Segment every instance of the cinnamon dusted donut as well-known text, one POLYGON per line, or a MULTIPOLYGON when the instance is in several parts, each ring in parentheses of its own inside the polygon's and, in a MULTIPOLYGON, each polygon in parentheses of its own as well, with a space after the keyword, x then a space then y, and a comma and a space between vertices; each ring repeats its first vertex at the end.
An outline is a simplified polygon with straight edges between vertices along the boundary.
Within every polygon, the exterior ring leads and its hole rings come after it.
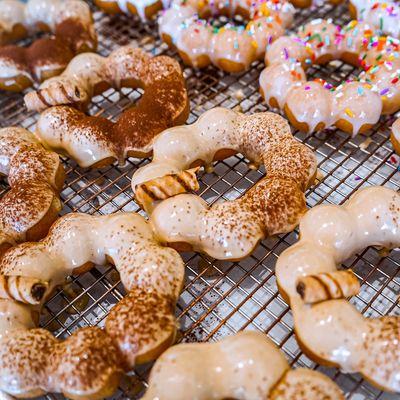
POLYGON ((295 329, 298 342, 309 357, 319 363, 337 366, 347 372, 359 372, 369 381, 382 390, 400 393, 400 316, 385 316, 377 318, 366 318, 347 300, 346 295, 355 293, 356 286, 352 282, 353 278, 336 271, 337 265, 369 246, 377 246, 389 249, 399 248, 400 244, 400 196, 398 192, 382 187, 370 187, 359 190, 343 206, 329 205, 322 205, 312 208, 300 221, 300 240, 282 253, 277 262, 276 275, 280 292, 289 303, 293 312, 295 329), (318 302, 309 301, 311 293, 317 294, 318 302), (322 285, 326 294, 322 297, 318 295, 322 285), (308 295, 304 297, 306 290, 308 295))
POLYGON ((296 37, 281 37, 269 47, 265 59, 267 66, 260 75, 261 93, 270 106, 283 109, 290 121, 297 129, 311 132, 327 128, 333 125, 352 135, 365 132, 378 122, 381 114, 391 114, 400 109, 400 45, 398 40, 390 37, 379 37, 370 24, 353 21, 343 28, 324 20, 315 20, 299 29, 296 37), (333 59, 340 59, 364 69, 357 80, 344 82, 337 87, 321 80, 307 81, 304 69, 314 63, 324 63, 333 59))
POLYGON ((144 218, 134 213, 121 213, 105 216, 94 216, 72 213, 58 219, 45 239, 37 243, 25 243, 9 250, 0 262, 0 273, 7 276, 22 276, 48 282, 44 300, 56 286, 63 284, 67 275, 84 273, 94 264, 101 265, 111 261, 120 273, 122 282, 129 294, 113 308, 106 319, 104 330, 94 327, 79 329, 64 341, 58 340, 46 330, 35 328, 37 308, 9 299, 0 299, 0 391, 15 397, 34 397, 49 392, 62 392, 66 397, 74 399, 100 399, 111 395, 117 387, 122 373, 131 370, 136 364, 151 361, 173 343, 177 327, 174 310, 184 279, 184 263, 175 250, 161 246, 144 218))
MULTIPOLYGON (((146 210, 151 213, 150 221, 156 233, 161 241, 179 249, 191 249, 206 253, 217 259, 241 259, 250 254, 259 241, 268 236, 290 231, 297 225, 299 218, 306 210, 304 191, 313 183, 316 172, 316 158, 311 150, 293 138, 287 121, 279 115, 267 112, 248 116, 223 108, 215 108, 203 114, 195 124, 168 129, 158 136, 153 146, 153 161, 135 172, 132 178, 132 187, 141 204, 154 203, 146 210), (221 159, 238 152, 242 153, 256 165, 264 163, 266 171, 266 177, 260 181, 239 199, 216 204, 210 207, 199 196, 192 194, 182 194, 166 199, 157 196, 157 191, 142 191, 143 183, 147 189, 155 179, 159 178, 160 192, 167 193, 167 188, 163 189, 161 177, 176 174, 200 163, 211 164, 213 160, 221 159)), ((191 188, 195 185, 187 185, 180 177, 181 189, 185 185, 191 188)))
POLYGON ((266 335, 259 332, 247 331, 225 338, 217 343, 190 343, 180 344, 172 347, 162 354, 153 367, 150 377, 149 386, 142 400, 182 400, 193 399, 200 400, 236 398, 247 400, 344 400, 343 394, 337 385, 326 376, 318 372, 303 368, 291 369, 284 356, 266 335))
POLYGON ((167 44, 176 47, 185 64, 196 67, 202 68, 212 63, 216 66, 228 72, 238 72, 248 69, 252 62, 263 57, 267 44, 284 34, 284 29, 290 25, 293 19, 294 9, 291 4, 286 1, 227 1, 200 2, 196 0, 185 1, 181 0, 175 0, 159 19, 159 25, 160 35, 167 44), (240 14, 246 18, 250 18, 250 22, 246 25, 238 26, 228 24, 220 28, 216 28, 205 19, 209 16, 222 15, 231 15, 240 14))
POLYGON ((28 108, 38 110, 57 104, 71 104, 84 107, 94 94, 108 86, 119 88, 125 86, 144 88, 145 92, 137 103, 123 112, 115 123, 103 117, 89 116, 75 108, 64 106, 51 107, 41 114, 36 129, 36 134, 47 147, 68 154, 82 167, 99 167, 116 161, 122 162, 129 156, 144 156, 151 153, 154 139, 163 129, 186 122, 189 111, 189 104, 185 83, 179 63, 167 56, 152 57, 139 49, 126 46, 115 51, 107 58, 91 53, 82 54, 73 59, 63 74, 45 82, 38 91, 27 94, 25 100, 28 108))
POLYGON ((92 51, 96 49, 97 41, 92 18, 89 6, 82 0, 30 0, 25 4, 18 0, 0 0, 0 45, 4 46, 0 48, 0 89, 14 91, 21 91, 30 86, 36 81, 40 82, 62 72, 72 58, 77 53, 85 51, 92 51), (37 30, 44 31, 49 31, 55 36, 34 41, 29 47, 25 48, 14 45, 4 45, 27 36, 37 30))
POLYGON ((10 127, 0 129, 0 174, 6 176, 11 189, 0 199, 0 255, 9 247, 23 241, 30 240, 38 240, 46 235, 50 226, 56 219, 61 208, 59 193, 62 188, 64 180, 64 170, 57 154, 44 148, 30 132, 22 128, 10 127))

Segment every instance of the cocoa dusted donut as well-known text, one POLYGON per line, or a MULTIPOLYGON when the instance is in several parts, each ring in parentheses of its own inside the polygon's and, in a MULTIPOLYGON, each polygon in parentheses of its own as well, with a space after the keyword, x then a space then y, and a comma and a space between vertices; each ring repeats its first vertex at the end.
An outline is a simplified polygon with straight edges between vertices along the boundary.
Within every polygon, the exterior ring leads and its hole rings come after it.
POLYGON ((138 201, 150 215, 150 222, 161 241, 179 249, 200 251, 218 259, 238 260, 248 256, 259 242, 265 237, 291 231, 297 226, 299 219, 306 211, 304 191, 314 183, 317 167, 316 157, 310 149, 293 138, 288 122, 277 114, 266 112, 244 115, 222 107, 206 111, 195 124, 171 128, 161 133, 154 142, 152 162, 138 169, 132 177, 132 188, 138 201), (210 207, 200 196, 183 192, 197 188, 193 180, 194 171, 184 171, 196 165, 204 164, 209 167, 213 161, 225 158, 237 153, 243 153, 255 167, 263 163, 267 174, 239 199, 217 203, 210 207), (171 183, 174 176, 177 182, 171 183), (167 199, 165 193, 169 194, 167 199))
POLYGON ((38 91, 29 93, 24 97, 28 109, 41 110, 46 109, 41 115, 36 127, 36 134, 47 147, 71 156, 81 167, 100 167, 118 160, 121 164, 129 156, 142 157, 151 154, 154 137, 167 128, 184 123, 188 117, 189 107, 185 81, 179 63, 168 56, 152 57, 140 49, 126 46, 113 51, 107 58, 93 53, 81 54, 72 60, 62 75, 50 79, 42 84, 38 91), (74 105, 79 108, 85 108, 94 94, 103 91, 105 87, 120 88, 124 86, 144 88, 144 94, 136 104, 122 112, 117 121, 113 122, 103 117, 89 116, 76 108, 69 106, 54 106, 60 104, 74 105))
POLYGON ((83 0, 29 0, 26 4, 18 0, 0 0, 0 58, 0 89, 19 92, 33 85, 34 82, 40 82, 62 72, 75 54, 86 51, 94 51, 97 46, 97 39, 89 6, 83 0), (51 37, 35 40, 28 48, 10 44, 11 43, 37 31, 48 31, 52 33, 51 37))
POLYGON ((0 393, 20 398, 35 397, 50 392, 59 392, 72 399, 101 399, 112 395, 116 389, 124 372, 132 370, 135 365, 153 360, 174 342, 177 328, 174 311, 184 280, 184 263, 177 252, 160 244, 146 220, 136 213, 120 213, 104 216, 92 216, 75 212, 59 218, 43 241, 23 243, 7 251, 0 263, 0 393), (91 327, 77 330, 65 341, 57 339, 47 330, 36 328, 38 311, 37 298, 43 304, 55 287, 64 283, 67 276, 82 274, 95 264, 101 265, 112 262, 120 274, 122 282, 128 293, 111 311, 105 321, 105 328, 91 327), (6 281, 12 285, 6 290, 2 290, 6 281))
POLYGON ((0 174, 7 177, 10 189, 0 200, 0 257, 7 248, 21 242, 29 240, 39 240, 46 235, 51 225, 56 219, 61 208, 59 193, 63 186, 65 173, 58 155, 54 152, 44 149, 32 133, 22 128, 10 127, 0 129, 0 174))

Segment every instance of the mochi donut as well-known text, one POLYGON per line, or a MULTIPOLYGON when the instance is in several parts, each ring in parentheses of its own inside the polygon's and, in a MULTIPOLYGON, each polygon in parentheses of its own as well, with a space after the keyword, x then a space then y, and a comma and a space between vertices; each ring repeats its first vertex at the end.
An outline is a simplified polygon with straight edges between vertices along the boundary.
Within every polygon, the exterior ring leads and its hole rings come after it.
POLYGON ((344 400, 343 393, 335 383, 326 376, 318 372, 304 368, 291 369, 282 353, 264 333, 252 331, 245 331, 223 339, 216 343, 186 343, 177 345, 170 348, 157 360, 151 372, 148 389, 142 400, 182 400, 193 399, 200 400, 238 398, 246 400, 344 400))
POLYGON ((279 290, 291 307, 297 340, 306 354, 320 364, 339 367, 345 372, 360 373, 363 377, 381 390, 400 393, 400 316, 386 316, 375 318, 364 317, 348 300, 347 296, 357 294, 359 286, 354 284, 354 279, 344 271, 337 271, 337 266, 345 260, 369 246, 377 246, 388 250, 400 247, 400 193, 384 187, 368 187, 357 191, 352 197, 341 206, 331 205, 320 205, 313 208, 300 220, 300 240, 282 253, 278 259, 275 271, 279 290))
POLYGON ((396 120, 392 127, 391 137, 391 141, 394 149, 397 154, 400 154, 400 118, 396 120))
POLYGON ((96 50, 97 44, 97 39, 89 6, 83 0, 29 0, 26 4, 18 0, 0 0, 0 55, 0 89, 12 91, 21 91, 30 86, 35 82, 40 82, 62 72, 74 55, 80 52, 96 50), (50 31, 54 36, 35 40, 28 48, 7 44, 32 34, 37 31, 50 31))
POLYGON ((294 9, 292 5, 286 1, 258 1, 251 3, 246 1, 230 2, 223 1, 209 2, 199 2, 195 0, 185 1, 175 0, 170 7, 159 18, 159 29, 161 38, 170 46, 176 47, 185 64, 195 67, 202 68, 212 63, 223 70, 229 72, 238 72, 248 69, 251 63, 257 59, 261 59, 264 55, 267 44, 284 34, 285 28, 289 26, 293 19, 294 9), (229 15, 240 14, 251 20, 247 25, 235 26, 229 23, 220 28, 213 27, 206 19, 210 15, 229 15))
POLYGON ((283 36, 270 45, 265 58, 267 66, 260 75, 260 90, 265 100, 271 107, 283 109, 292 125, 302 131, 310 132, 324 129, 333 125, 352 135, 365 132, 378 122, 381 114, 391 114, 400 109, 400 48, 399 41, 390 37, 379 37, 369 24, 353 21, 342 28, 329 21, 319 19, 311 22, 299 29, 296 37, 283 36), (351 64, 360 66, 363 70, 356 80, 349 80, 336 87, 322 80, 307 81, 305 69, 312 64, 325 63, 333 59, 341 59, 351 64))
POLYGON ((184 262, 175 250, 161 246, 144 218, 136 213, 120 213, 104 216, 94 216, 76 213, 70 213, 57 220, 43 241, 34 243, 28 242, 9 249, 0 262, 0 282, 4 282, 5 277, 23 277, 28 288, 32 279, 46 284, 41 303, 48 297, 55 287, 64 283, 67 276, 82 274, 94 265, 103 265, 111 261, 120 274, 122 282, 128 293, 111 311, 105 320, 105 328, 89 327, 77 330, 65 340, 56 339, 48 330, 36 328, 37 317, 40 307, 31 305, 28 301, 21 302, 4 295, 0 289, 0 391, 7 395, 23 398, 40 396, 48 392, 63 393, 66 397, 74 399, 101 399, 112 395, 119 383, 122 374, 137 365, 154 359, 174 342, 177 326, 174 309, 184 281, 184 262))
POLYGON ((0 258, 6 249, 20 242, 39 240, 46 235, 51 225, 57 218, 62 207, 59 195, 64 183, 65 173, 58 155, 54 152, 44 149, 32 133, 23 128, 9 127, 0 129, 0 174, 8 179, 10 189, 0 200, 0 258))
POLYGON ((400 27, 399 23, 400 7, 399 3, 397 1, 377 0, 350 0, 350 11, 354 17, 361 21, 367 22, 372 25, 382 33, 388 35, 398 38, 400 37, 400 27))
POLYGON ((293 138, 287 121, 277 114, 266 112, 247 116, 224 108, 215 108, 203 114, 195 124, 167 129, 156 138, 153 148, 153 158, 152 162, 137 170, 132 177, 132 188, 138 201, 150 215, 150 222, 160 241, 180 250, 193 250, 205 253, 219 260, 237 260, 245 257, 252 252, 258 242, 268 236, 291 231, 298 223, 299 217, 305 213, 306 207, 304 192, 314 181, 316 172, 316 157, 310 149, 293 138), (223 159, 238 152, 242 153, 256 166, 264 163, 266 171, 266 177, 257 183, 239 199, 215 204, 210 208, 200 196, 183 192, 197 188, 191 183, 193 175, 182 176, 183 172, 195 165, 210 165, 214 160, 223 159), (177 191, 172 193, 170 180, 176 178, 177 191), (172 197, 160 196, 159 194, 178 194, 172 197))
POLYGON ((24 98, 28 109, 41 110, 47 108, 40 116, 36 128, 36 135, 46 147, 70 156, 82 167, 100 167, 116 161, 123 163, 128 156, 142 157, 151 153, 154 139, 163 129, 186 122, 189 111, 189 102, 184 78, 179 63, 170 57, 164 56, 152 57, 140 49, 127 46, 118 49, 106 57, 91 53, 82 54, 73 59, 63 74, 44 82, 38 91, 28 93, 24 98), (144 94, 136 104, 123 111, 116 122, 100 116, 90 116, 74 107, 57 105, 62 104, 74 105, 79 108, 85 108, 92 96, 110 86, 117 88, 126 86, 144 88, 144 94))

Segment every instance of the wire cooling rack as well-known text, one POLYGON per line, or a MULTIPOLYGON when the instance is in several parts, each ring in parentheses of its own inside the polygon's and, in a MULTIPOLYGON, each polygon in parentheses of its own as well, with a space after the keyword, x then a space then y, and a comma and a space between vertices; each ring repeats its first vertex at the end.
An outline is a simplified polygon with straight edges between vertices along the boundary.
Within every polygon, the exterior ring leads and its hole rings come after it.
MULTIPOLYGON (((216 340, 244 329, 253 329, 265 332, 280 347, 295 366, 304 366, 320 370, 333 378, 345 392, 348 399, 399 399, 398 395, 388 395, 374 388, 356 374, 342 374, 337 370, 320 367, 308 359, 299 349, 293 331, 292 313, 278 293, 274 272, 274 268, 278 255, 298 238, 296 232, 264 240, 251 255, 241 262, 219 262, 199 254, 189 253, 183 255, 186 263, 186 283, 177 307, 177 313, 181 326, 179 341, 205 341, 216 340)), ((389 127, 394 120, 393 116, 383 118, 368 137, 361 136, 351 139, 344 133, 335 129, 309 135, 295 131, 295 137, 314 150, 318 156, 321 181, 306 194, 309 207, 325 202, 340 204, 360 187, 370 185, 383 185, 398 190, 400 185, 399 158, 394 154, 389 139, 389 127)), ((66 337, 79 327, 102 324, 109 310, 125 295, 118 274, 112 266, 95 268, 81 277, 71 278, 69 284, 53 296, 44 307, 41 325, 51 331, 58 337, 66 337)), ((65 158, 64 163, 67 173, 66 185, 61 195, 64 202, 63 214, 72 211, 93 214, 107 214, 119 211, 140 211, 132 197, 130 178, 135 170, 149 161, 130 159, 124 167, 113 166, 94 171, 81 169, 65 158)), ((191 102, 190 124, 204 112, 214 106, 223 106, 251 113, 268 110, 258 92, 258 78, 264 64, 256 62, 249 71, 238 75, 226 74, 212 67, 200 71, 184 68, 191 102)), ((399 315, 400 274, 400 253, 395 251, 386 256, 370 248, 347 261, 346 267, 351 267, 362 282, 362 292, 351 301, 367 316, 399 315)), ((156 55, 161 53, 176 56, 159 39, 156 25, 144 25, 135 17, 106 15, 93 8, 99 40, 99 52, 105 56, 121 45, 133 43, 156 55)), ((200 195, 210 203, 237 198, 263 176, 263 170, 250 170, 245 159, 239 155, 216 163, 214 173, 202 174, 200 195)), ((22 95, 0 93, 0 126, 18 125, 32 130, 38 116, 24 108, 22 95)), ((90 113, 115 118, 142 94, 140 90, 124 89, 119 92, 109 90, 93 99, 90 113)), ((337 7, 323 4, 307 10, 299 11, 296 17, 294 27, 316 18, 331 18, 337 23, 342 24, 350 20, 346 5, 337 7)), ((138 399, 146 388, 146 381, 151 365, 145 365, 125 378, 114 399, 138 399)), ((336 84, 359 73, 355 68, 336 60, 325 66, 313 66, 308 72, 313 79, 320 77, 336 84)), ((55 395, 47 395, 48 399, 63 398, 55 395)), ((0 196, 8 189, 2 184, 0 196)))

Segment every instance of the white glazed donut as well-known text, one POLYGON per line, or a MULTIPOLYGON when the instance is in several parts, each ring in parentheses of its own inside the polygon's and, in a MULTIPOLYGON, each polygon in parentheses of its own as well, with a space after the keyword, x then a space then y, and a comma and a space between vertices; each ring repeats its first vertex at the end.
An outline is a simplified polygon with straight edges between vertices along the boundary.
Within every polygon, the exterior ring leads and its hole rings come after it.
POLYGON ((161 38, 171 46, 176 47, 184 62, 189 65, 201 68, 211 63, 228 72, 239 72, 248 68, 252 62, 263 57, 267 44, 284 34, 284 29, 291 24, 294 12, 292 5, 286 1, 273 1, 255 2, 251 4, 242 1, 205 3, 194 1, 174 1, 171 6, 162 15, 159 19, 159 27, 161 38), (231 15, 239 13, 252 19, 247 25, 237 26, 228 24, 220 28, 216 28, 209 24, 205 18, 210 15, 226 14, 231 15))
POLYGON ((151 372, 148 389, 142 400, 185 400, 189 399, 204 400, 214 399, 219 400, 231 398, 247 400, 344 400, 343 394, 336 384, 321 373, 303 368, 292 370, 284 357, 268 337, 260 332, 245 331, 224 339, 217 343, 190 343, 180 344, 170 348, 157 360, 151 372))
POLYGON ((376 246, 392 249, 400 247, 400 197, 399 193, 384 187, 370 187, 359 190, 342 206, 322 205, 312 208, 300 221, 300 240, 281 254, 276 265, 277 282, 281 293, 289 303, 292 309, 297 340, 307 355, 319 363, 337 366, 347 372, 359 372, 369 381, 384 391, 400 392, 400 316, 388 316, 377 318, 365 318, 347 299, 349 279, 340 272, 336 272, 337 266, 351 256, 369 246, 376 246), (309 288, 310 292, 319 290, 319 286, 325 288, 325 298, 321 298, 316 303, 304 301, 304 297, 307 284, 315 283, 309 288), (342 292, 339 297, 335 292, 342 292))
POLYGON ((334 125, 352 135, 365 132, 378 121, 381 115, 395 113, 400 107, 400 45, 398 40, 390 37, 379 37, 370 24, 353 21, 343 28, 333 25, 330 21, 314 20, 298 30, 297 36, 280 38, 270 45, 265 58, 267 66, 260 75, 260 91, 269 105, 276 108, 284 109, 291 123, 298 129, 308 132, 324 129, 334 125), (322 80, 307 81, 304 69, 314 63, 324 63, 333 59, 342 59, 364 69, 357 80, 344 82, 336 88, 322 80))

